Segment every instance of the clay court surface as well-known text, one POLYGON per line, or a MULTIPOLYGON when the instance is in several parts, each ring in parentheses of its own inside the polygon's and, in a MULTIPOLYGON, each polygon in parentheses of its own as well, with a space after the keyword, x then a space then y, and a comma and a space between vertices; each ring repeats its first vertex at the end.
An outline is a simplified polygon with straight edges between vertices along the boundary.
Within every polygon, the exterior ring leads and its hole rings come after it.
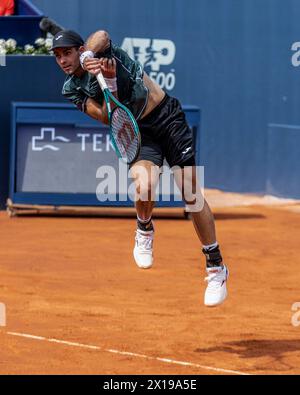
POLYGON ((219 241, 222 245, 223 255, 230 268, 229 297, 223 306, 211 309, 203 306, 204 280, 204 259, 190 221, 182 219, 156 219, 155 264, 152 269, 144 271, 136 267, 132 257, 135 223, 133 219, 123 218, 21 217, 9 218, 5 212, 0 212, 0 302, 5 303, 7 311, 7 326, 0 328, 0 374, 227 374, 300 374, 300 327, 291 326, 292 305, 300 299, 299 285, 300 219, 299 206, 278 206, 227 207, 214 209, 219 241))

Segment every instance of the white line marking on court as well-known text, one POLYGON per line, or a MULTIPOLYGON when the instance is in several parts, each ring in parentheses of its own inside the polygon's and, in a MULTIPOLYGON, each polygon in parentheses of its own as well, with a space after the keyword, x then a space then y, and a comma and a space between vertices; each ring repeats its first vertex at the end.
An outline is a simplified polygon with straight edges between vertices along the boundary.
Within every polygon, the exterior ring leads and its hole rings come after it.
POLYGON ((21 333, 13 332, 6 332, 6 334, 13 336, 26 338, 34 340, 44 341, 54 343, 70 346, 79 347, 83 348, 96 350, 115 354, 120 355, 146 359, 171 364, 186 366, 223 373, 228 373, 238 375, 251 375, 251 374, 233 370, 226 369, 207 366, 194 363, 190 362, 179 361, 170 359, 157 357, 153 357, 141 354, 123 351, 112 349, 104 349, 98 346, 90 345, 67 341, 50 338, 21 333))
POLYGON ((101 350, 101 348, 97 346, 82 344, 74 342, 64 341, 59 340, 55 339, 45 339, 50 342, 60 343, 58 344, 63 344, 71 346, 86 348, 86 349, 101 350))
POLYGON ((101 350, 101 348, 97 346, 88 345, 74 342, 65 341, 52 338, 46 339, 48 338, 43 337, 26 334, 20 333, 11 332, 7 332, 8 336, 9 335, 20 337, 29 338, 35 340, 40 340, 55 343, 62 344, 70 346, 86 348, 88 349, 101 350))
POLYGON ((268 127, 278 128, 289 129, 296 130, 300 130, 300 125, 284 124, 276 124, 271 123, 267 125, 269 126, 268 127))
POLYGON ((7 332, 8 335, 18 336, 32 339, 37 340, 44 340, 44 341, 48 339, 44 337, 31 335, 27 334, 23 334, 12 332, 7 332))

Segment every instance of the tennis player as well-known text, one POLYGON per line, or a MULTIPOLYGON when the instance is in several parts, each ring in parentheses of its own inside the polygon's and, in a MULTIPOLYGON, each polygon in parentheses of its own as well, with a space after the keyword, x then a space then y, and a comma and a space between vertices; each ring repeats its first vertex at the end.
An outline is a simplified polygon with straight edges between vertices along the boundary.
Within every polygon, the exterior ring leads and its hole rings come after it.
POLYGON ((155 191, 164 157, 172 169, 187 206, 190 210, 196 232, 202 245, 202 250, 206 257, 207 285, 204 298, 205 306, 217 306, 225 300, 227 295, 226 283, 229 271, 223 262, 217 240, 213 215, 204 197, 200 208, 195 210, 195 195, 185 191, 190 190, 196 191, 196 197, 202 194, 197 182, 192 133, 187 123, 179 101, 165 93, 143 70, 140 64, 129 57, 125 51, 112 44, 108 33, 104 31, 97 31, 90 36, 85 43, 77 33, 69 30, 63 30, 55 35, 53 41, 53 50, 58 64, 67 75, 62 91, 63 95, 76 105, 78 109, 93 118, 107 124, 108 116, 104 98, 95 76, 101 71, 111 92, 132 112, 138 123, 141 134, 141 149, 138 159, 130 168, 135 181, 137 196, 142 197, 136 200, 137 226, 133 256, 138 267, 144 269, 150 268, 153 263, 153 251, 154 229, 152 219, 155 191))

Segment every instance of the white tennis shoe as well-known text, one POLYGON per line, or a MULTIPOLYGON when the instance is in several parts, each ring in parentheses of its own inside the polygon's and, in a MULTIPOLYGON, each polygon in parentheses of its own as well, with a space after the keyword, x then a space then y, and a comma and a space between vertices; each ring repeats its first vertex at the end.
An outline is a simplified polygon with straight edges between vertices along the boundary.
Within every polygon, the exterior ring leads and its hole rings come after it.
POLYGON ((136 234, 135 241, 135 245, 133 253, 135 261, 138 267, 143 269, 147 269, 151 267, 153 263, 153 248, 154 234, 154 230, 148 231, 144 231, 137 229, 136 234))
POLYGON ((223 267, 212 267, 206 269, 208 275, 205 279, 208 283, 205 293, 204 300, 204 304, 209 307, 213 307, 219 305, 224 302, 227 296, 227 287, 226 285, 229 274, 228 268, 224 265, 223 267))

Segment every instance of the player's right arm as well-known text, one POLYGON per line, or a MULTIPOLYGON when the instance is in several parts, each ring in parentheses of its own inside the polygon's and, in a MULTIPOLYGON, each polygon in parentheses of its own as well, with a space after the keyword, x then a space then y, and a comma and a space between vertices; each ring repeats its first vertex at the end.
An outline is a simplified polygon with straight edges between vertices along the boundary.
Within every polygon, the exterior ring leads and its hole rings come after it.
POLYGON ((95 54, 103 53, 105 50, 109 48, 111 44, 109 35, 106 31, 102 30, 103 31, 99 30, 89 36, 89 37, 86 41, 85 46, 85 50, 90 51, 91 51, 95 54))
MULTIPOLYGON (((96 100, 83 94, 80 89, 72 89, 68 91, 66 82, 63 89, 63 95, 69 100, 81 111, 88 115, 92 118, 105 124, 109 124, 107 108, 105 100, 100 101, 96 101, 96 100)), ((87 59, 87 61, 91 61, 91 65, 89 63, 86 71, 95 76, 101 71, 106 78, 115 79, 116 77, 116 63, 114 59, 106 59, 102 58, 100 59, 87 59), (92 62, 95 60, 95 63, 92 62)), ((115 83, 115 89, 110 89, 117 99, 117 86, 115 83)))
POLYGON ((104 100, 102 104, 101 104, 89 97, 86 101, 85 106, 85 110, 84 112, 92 118, 96 120, 100 121, 105 124, 109 123, 108 119, 108 115, 106 105, 104 100))
MULTIPOLYGON (((112 94, 118 99, 117 87, 116 78, 116 63, 115 59, 99 58, 101 59, 86 59, 86 71, 95 76, 99 74, 100 70, 106 79, 115 80, 113 86, 115 87, 111 88, 112 94)), ((104 99, 101 105, 92 98, 88 98, 86 102, 85 111, 88 115, 95 119, 99 120, 107 125, 109 123, 107 107, 104 99)), ((112 108, 114 103, 111 103, 112 108)))
POLYGON ((86 114, 92 118, 98 121, 102 122, 106 124, 108 123, 108 116, 105 101, 96 100, 82 93, 82 91, 74 89, 66 89, 66 85, 65 83, 62 93, 64 97, 70 101, 76 106, 78 110, 86 114))

